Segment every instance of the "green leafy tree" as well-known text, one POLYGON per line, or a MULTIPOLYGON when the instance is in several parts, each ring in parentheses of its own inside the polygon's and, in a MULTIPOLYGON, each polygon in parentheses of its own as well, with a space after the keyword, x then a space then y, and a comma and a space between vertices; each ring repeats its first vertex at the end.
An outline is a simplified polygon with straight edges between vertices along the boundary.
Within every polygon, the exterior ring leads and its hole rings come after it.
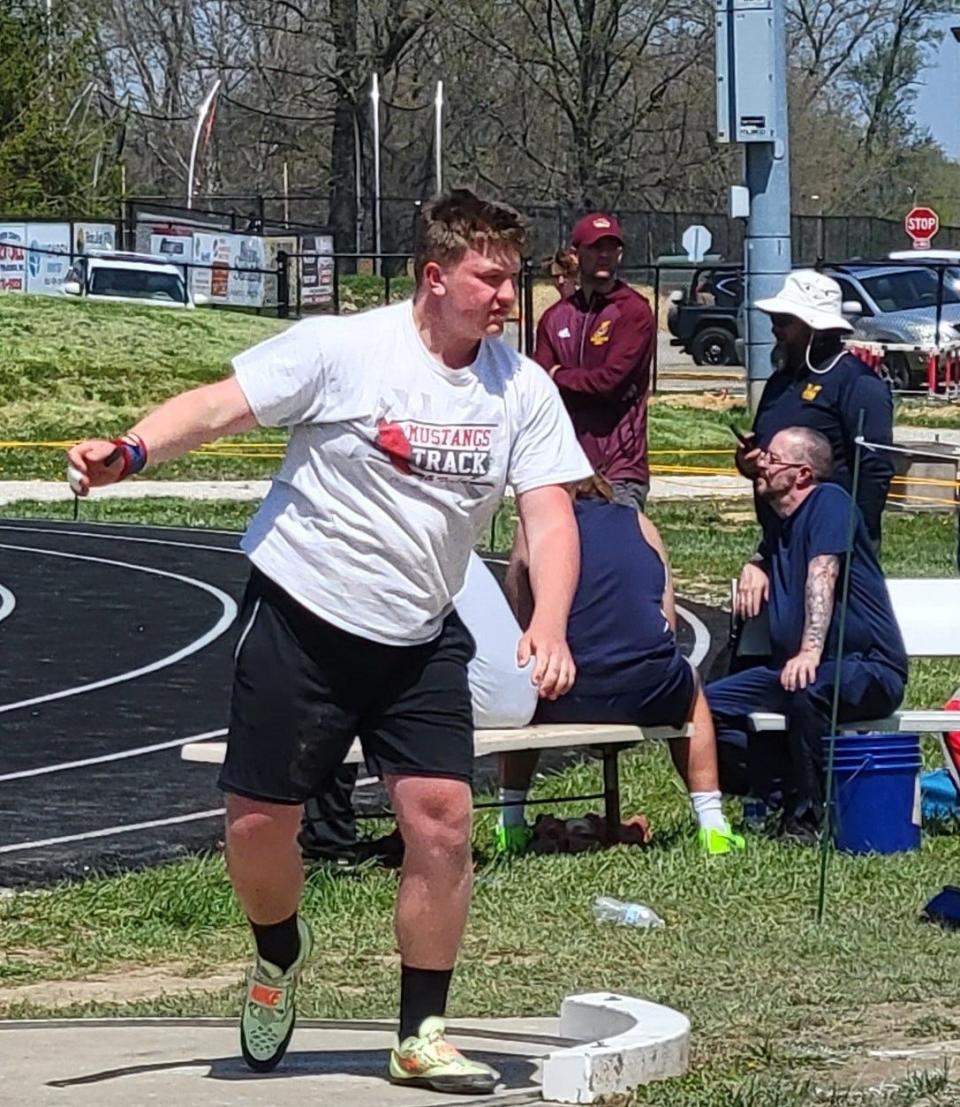
POLYGON ((92 214, 109 209, 109 198, 118 191, 119 123, 102 115, 92 79, 93 67, 92 38, 84 9, 69 0, 53 0, 49 14, 44 3, 0 0, 0 155, 0 213, 8 215, 92 214))

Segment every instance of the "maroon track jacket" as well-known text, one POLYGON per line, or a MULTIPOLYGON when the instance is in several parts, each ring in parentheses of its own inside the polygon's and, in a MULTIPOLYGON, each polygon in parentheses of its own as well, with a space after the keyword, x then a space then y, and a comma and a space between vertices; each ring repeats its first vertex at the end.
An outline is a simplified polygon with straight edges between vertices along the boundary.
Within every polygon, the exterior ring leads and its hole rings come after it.
POLYGON ((649 483, 646 431, 650 368, 656 329, 648 301, 619 280, 607 296, 596 294, 588 306, 581 289, 575 295, 550 307, 542 316, 537 331, 534 359, 546 370, 560 366, 553 378, 560 390, 579 441, 593 467, 610 480, 633 480, 649 483))

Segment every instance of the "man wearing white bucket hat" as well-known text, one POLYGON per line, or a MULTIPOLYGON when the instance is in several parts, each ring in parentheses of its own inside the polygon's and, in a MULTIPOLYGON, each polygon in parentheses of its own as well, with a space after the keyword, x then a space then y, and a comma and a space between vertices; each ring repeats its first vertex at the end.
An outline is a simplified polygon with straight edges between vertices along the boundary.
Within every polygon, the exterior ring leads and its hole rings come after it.
MULTIPOLYGON (((822 433, 830 443, 834 469, 830 480, 850 491, 859 413, 864 411, 863 434, 868 441, 889 444, 892 440, 893 408, 889 387, 869 366, 844 348, 843 337, 854 329, 843 314, 842 291, 835 279, 814 270, 797 270, 788 275, 782 289, 773 297, 756 301, 756 307, 770 316, 776 343, 774 354, 776 370, 766 384, 754 419, 754 442, 737 450, 737 466, 744 475, 755 480, 759 455, 779 430, 793 426, 808 427, 822 433)), ((894 468, 890 454, 884 451, 863 451, 857 500, 874 547, 879 548, 882 514, 894 468)), ((768 507, 758 500, 758 519, 766 531, 773 521, 768 507)))

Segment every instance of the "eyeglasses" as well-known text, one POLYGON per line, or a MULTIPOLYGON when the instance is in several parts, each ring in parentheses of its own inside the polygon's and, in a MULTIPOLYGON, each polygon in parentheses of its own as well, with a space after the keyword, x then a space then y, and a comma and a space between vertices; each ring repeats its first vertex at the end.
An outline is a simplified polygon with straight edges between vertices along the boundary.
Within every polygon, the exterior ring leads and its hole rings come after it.
POLYGON ((768 450, 761 450, 761 459, 765 459, 767 466, 771 465, 780 468, 795 468, 808 467, 806 463, 792 463, 785 460, 774 454, 768 450))

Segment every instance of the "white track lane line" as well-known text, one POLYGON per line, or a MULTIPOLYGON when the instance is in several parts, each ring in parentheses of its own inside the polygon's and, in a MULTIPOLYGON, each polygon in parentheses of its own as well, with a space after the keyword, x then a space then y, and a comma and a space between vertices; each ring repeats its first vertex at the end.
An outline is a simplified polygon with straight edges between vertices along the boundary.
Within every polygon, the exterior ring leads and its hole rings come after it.
POLYGON ((150 745, 128 749, 118 752, 24 770, 0 774, 0 783, 15 780, 50 774, 118 760, 147 755, 151 753, 209 739, 221 738, 227 734, 226 728, 219 729, 150 745))
POLYGON ((179 581, 204 591, 213 596, 222 605, 223 611, 217 622, 204 634, 179 650, 145 666, 107 678, 41 696, 6 704, 0 705, 0 713, 70 697, 135 679, 169 666, 201 650, 225 632, 237 617, 237 605, 229 595, 212 585, 200 580, 164 570, 92 556, 0 543, 0 548, 46 556, 85 561, 136 571, 179 581))
POLYGON ((709 651, 711 643, 711 636, 707 627, 700 619, 687 609, 677 604, 676 609, 677 615, 690 626, 694 634, 694 645, 689 657, 689 661, 694 667, 698 667, 706 657, 709 651))
POLYGON ((16 606, 16 599, 13 593, 0 584, 0 623, 11 614, 16 606))
MULTIPOLYGON (((122 535, 104 534, 71 530, 60 532, 45 528, 22 526, 0 526, 0 530, 44 534, 54 534, 59 539, 72 536, 105 540, 169 546, 233 554, 242 554, 243 552, 239 547, 219 546, 181 541, 122 535)), ((213 532, 217 533, 233 533, 231 532, 213 532)), ((243 536, 238 534, 238 539, 243 536)))
MULTIPOLYGON (((217 817, 225 815, 225 808, 218 808, 168 818, 121 825, 75 834, 0 846, 0 854, 4 854, 38 849, 54 845, 58 845, 129 833, 217 817)), ((358 779, 355 787, 361 787, 378 782, 376 777, 358 779)))

